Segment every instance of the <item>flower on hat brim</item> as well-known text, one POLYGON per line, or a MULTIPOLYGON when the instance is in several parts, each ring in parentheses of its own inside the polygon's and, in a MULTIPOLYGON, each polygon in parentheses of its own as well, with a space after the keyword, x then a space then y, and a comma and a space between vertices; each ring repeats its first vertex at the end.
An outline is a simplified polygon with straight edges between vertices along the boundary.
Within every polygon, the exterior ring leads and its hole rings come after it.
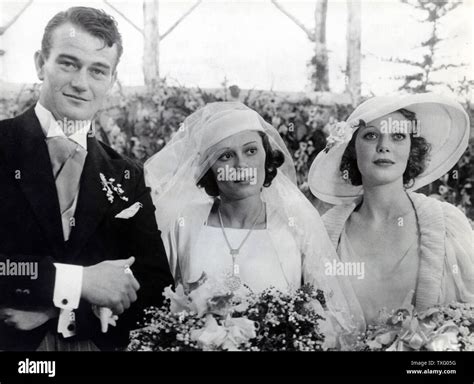
POLYGON ((349 122, 343 121, 345 122, 338 122, 331 125, 330 129, 330 133, 327 139, 327 144, 324 150, 326 153, 332 148, 340 145, 344 143, 348 143, 351 139, 354 132, 359 126, 360 122, 355 120, 349 122))

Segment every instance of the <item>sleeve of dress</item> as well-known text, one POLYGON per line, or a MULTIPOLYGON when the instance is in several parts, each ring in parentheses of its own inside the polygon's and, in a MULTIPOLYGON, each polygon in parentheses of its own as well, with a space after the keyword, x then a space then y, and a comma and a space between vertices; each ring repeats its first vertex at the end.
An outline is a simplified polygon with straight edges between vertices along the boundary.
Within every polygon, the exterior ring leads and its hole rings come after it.
POLYGON ((446 228, 446 244, 447 268, 453 279, 456 289, 456 299, 462 302, 474 302, 474 233, 467 219, 460 209, 448 203, 443 203, 443 210, 445 218, 446 228))
POLYGON ((175 282, 177 284, 180 280, 179 266, 178 259, 178 249, 179 223, 175 223, 166 233, 162 233, 162 238, 168 259, 169 266, 175 282))

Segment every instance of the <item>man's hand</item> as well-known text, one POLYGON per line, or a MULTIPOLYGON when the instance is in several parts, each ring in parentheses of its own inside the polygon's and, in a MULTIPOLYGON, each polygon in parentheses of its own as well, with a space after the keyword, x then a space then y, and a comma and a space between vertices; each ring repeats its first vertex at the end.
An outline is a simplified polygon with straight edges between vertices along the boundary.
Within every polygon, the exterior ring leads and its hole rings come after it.
POLYGON ((25 331, 29 331, 34 329, 44 324, 49 320, 58 316, 59 314, 59 309, 52 307, 43 309, 31 311, 22 310, 11 308, 0 308, 0 319, 7 325, 19 330, 25 331))
POLYGON ((131 303, 137 300, 136 292, 140 289, 139 283, 131 273, 127 273, 126 268, 131 266, 135 260, 134 256, 128 259, 107 261, 88 267, 84 267, 81 297, 90 303, 97 306, 110 308, 114 314, 120 314, 130 307, 131 303))

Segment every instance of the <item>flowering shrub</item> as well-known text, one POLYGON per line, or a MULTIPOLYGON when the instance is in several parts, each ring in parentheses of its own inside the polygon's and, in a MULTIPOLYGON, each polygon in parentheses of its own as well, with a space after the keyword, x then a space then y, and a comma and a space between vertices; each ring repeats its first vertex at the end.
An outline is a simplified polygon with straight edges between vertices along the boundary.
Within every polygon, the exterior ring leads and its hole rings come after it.
POLYGON ((474 140, 471 139, 470 144, 468 148, 456 165, 451 171, 436 181, 421 189, 420 192, 424 193, 430 196, 450 203, 456 206, 463 211, 470 221, 474 230, 474 207, 473 203, 474 195, 474 140))
POLYGON ((146 312, 146 319, 143 327, 132 332, 131 342, 128 349, 132 351, 174 351, 197 350, 238 350, 261 351, 294 350, 303 351, 328 349, 324 336, 319 329, 319 324, 324 329, 328 327, 323 316, 325 303, 323 292, 306 285, 292 293, 282 293, 271 287, 258 295, 243 287, 237 291, 228 290, 224 281, 211 280, 204 276, 187 291, 181 284, 173 291, 169 288, 165 289, 166 304, 161 308, 149 308, 146 312))

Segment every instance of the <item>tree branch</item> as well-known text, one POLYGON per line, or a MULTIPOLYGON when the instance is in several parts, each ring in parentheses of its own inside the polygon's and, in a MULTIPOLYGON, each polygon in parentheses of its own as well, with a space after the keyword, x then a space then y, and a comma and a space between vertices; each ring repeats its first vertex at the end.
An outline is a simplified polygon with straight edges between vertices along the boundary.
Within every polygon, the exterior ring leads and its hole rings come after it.
POLYGON ((133 27, 143 35, 144 35, 144 33, 143 29, 139 27, 133 22, 124 14, 109 2, 110 1, 104 0, 104 3, 108 5, 110 7, 121 16, 133 27))
POLYGON ((160 36, 160 40, 164 39, 164 38, 178 26, 190 13, 194 11, 194 9, 203 1, 201 0, 197 0, 195 4, 188 9, 172 26, 162 35, 160 36))
POLYGON ((275 0, 271 0, 272 3, 284 14, 289 18, 299 27, 304 31, 310 40, 310 41, 314 41, 315 39, 315 35, 309 29, 304 26, 304 24, 299 21, 296 17, 291 14, 284 8, 275 0))
POLYGON ((405 59, 394 57, 391 57, 387 58, 381 58, 383 61, 401 64, 405 64, 409 65, 423 68, 424 67, 424 63, 422 62, 418 62, 413 60, 405 59))
POLYGON ((430 70, 434 72, 436 71, 445 70, 446 70, 450 68, 454 68, 465 67, 469 65, 468 63, 462 63, 458 64, 444 64, 436 66, 435 66, 430 70))
POLYGON ((33 0, 29 0, 27 4, 25 4, 23 8, 17 13, 17 15, 12 18, 5 26, 1 27, 0 28, 0 36, 4 34, 8 28, 16 22, 16 21, 22 14, 33 2, 33 0))

